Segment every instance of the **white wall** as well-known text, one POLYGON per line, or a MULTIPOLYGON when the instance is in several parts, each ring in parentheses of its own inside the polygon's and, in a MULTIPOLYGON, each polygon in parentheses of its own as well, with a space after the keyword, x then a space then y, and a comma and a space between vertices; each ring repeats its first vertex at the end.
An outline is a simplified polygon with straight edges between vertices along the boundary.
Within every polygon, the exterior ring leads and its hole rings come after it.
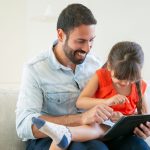
POLYGON ((75 2, 75 3, 79 2, 84 4, 90 8, 93 12, 96 17, 98 22, 97 29, 97 36, 95 41, 93 50, 101 59, 105 61, 107 55, 110 49, 116 42, 124 40, 131 40, 140 43, 143 48, 145 55, 145 62, 143 70, 143 76, 146 80, 150 80, 150 71, 148 70, 150 54, 149 53, 150 46, 149 42, 150 36, 150 1, 148 0, 95 0, 93 1, 89 0, 85 1, 79 0, 62 0, 64 1, 56 0, 20 0, 22 1, 16 0, 11 1, 9 0, 0 0, 0 54, 0 85, 20 84, 23 63, 35 55, 42 50, 48 49, 51 45, 52 41, 56 38, 56 31, 55 33, 57 17, 60 12, 67 4, 75 2))
POLYGON ((26 53, 26 11, 25 7, 26 7, 25 1, 13 0, 14 1, 6 0, 0 0, 0 84, 15 84, 20 82, 20 80, 22 64, 24 60, 26 53))

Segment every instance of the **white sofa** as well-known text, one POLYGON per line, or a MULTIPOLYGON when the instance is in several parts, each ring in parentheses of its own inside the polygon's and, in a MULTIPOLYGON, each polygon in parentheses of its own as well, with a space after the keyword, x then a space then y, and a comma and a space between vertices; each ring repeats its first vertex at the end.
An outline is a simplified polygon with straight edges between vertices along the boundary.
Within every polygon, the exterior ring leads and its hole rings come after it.
MULTIPOLYGON (((25 150, 25 142, 22 142, 17 136, 15 126, 15 110, 18 94, 18 90, 5 89, 1 89, 0 87, 0 116, 1 114, 0 121, 0 150, 25 150)), ((149 100, 150 98, 150 84, 149 87, 146 93, 147 93, 149 100)), ((150 142, 150 138, 149 137, 146 141, 147 141, 149 145, 150 142)))
POLYGON ((18 93, 16 91, 4 90, 0 90, 0 124, 0 150, 25 150, 25 142, 23 142, 17 137, 15 125, 15 110, 17 98, 18 93))

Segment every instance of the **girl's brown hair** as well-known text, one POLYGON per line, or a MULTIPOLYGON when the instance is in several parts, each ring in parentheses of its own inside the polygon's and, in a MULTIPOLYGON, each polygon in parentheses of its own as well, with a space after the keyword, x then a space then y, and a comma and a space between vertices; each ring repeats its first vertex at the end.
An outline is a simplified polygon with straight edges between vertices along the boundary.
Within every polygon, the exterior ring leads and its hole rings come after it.
POLYGON ((142 106, 142 96, 140 84, 141 76, 141 71, 144 61, 144 54, 140 45, 134 42, 125 41, 117 43, 113 46, 108 56, 108 58, 107 62, 109 65, 110 69, 114 71, 114 77, 115 77, 120 80, 125 80, 132 81, 136 82, 137 91, 139 96, 139 100, 137 104, 137 110, 139 114, 141 114, 142 106))

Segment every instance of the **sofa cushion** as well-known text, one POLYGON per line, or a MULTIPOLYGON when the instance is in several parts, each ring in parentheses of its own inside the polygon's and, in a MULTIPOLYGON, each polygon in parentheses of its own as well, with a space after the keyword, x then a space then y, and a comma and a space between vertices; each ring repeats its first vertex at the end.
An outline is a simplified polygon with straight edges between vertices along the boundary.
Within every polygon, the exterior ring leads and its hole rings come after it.
POLYGON ((15 92, 11 92, 13 93, 6 91, 8 92, 1 92, 0 90, 0 112, 1 116, 0 123, 0 150, 25 150, 25 142, 23 142, 17 137, 15 125, 15 112, 17 97, 18 94, 15 92))

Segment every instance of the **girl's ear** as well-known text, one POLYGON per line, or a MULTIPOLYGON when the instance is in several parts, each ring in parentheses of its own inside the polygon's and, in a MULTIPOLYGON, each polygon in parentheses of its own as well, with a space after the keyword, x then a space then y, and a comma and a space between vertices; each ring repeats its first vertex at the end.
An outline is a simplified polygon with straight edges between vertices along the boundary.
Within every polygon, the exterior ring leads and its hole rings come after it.
POLYGON ((107 63, 107 68, 110 72, 111 70, 110 63, 108 61, 107 63))

